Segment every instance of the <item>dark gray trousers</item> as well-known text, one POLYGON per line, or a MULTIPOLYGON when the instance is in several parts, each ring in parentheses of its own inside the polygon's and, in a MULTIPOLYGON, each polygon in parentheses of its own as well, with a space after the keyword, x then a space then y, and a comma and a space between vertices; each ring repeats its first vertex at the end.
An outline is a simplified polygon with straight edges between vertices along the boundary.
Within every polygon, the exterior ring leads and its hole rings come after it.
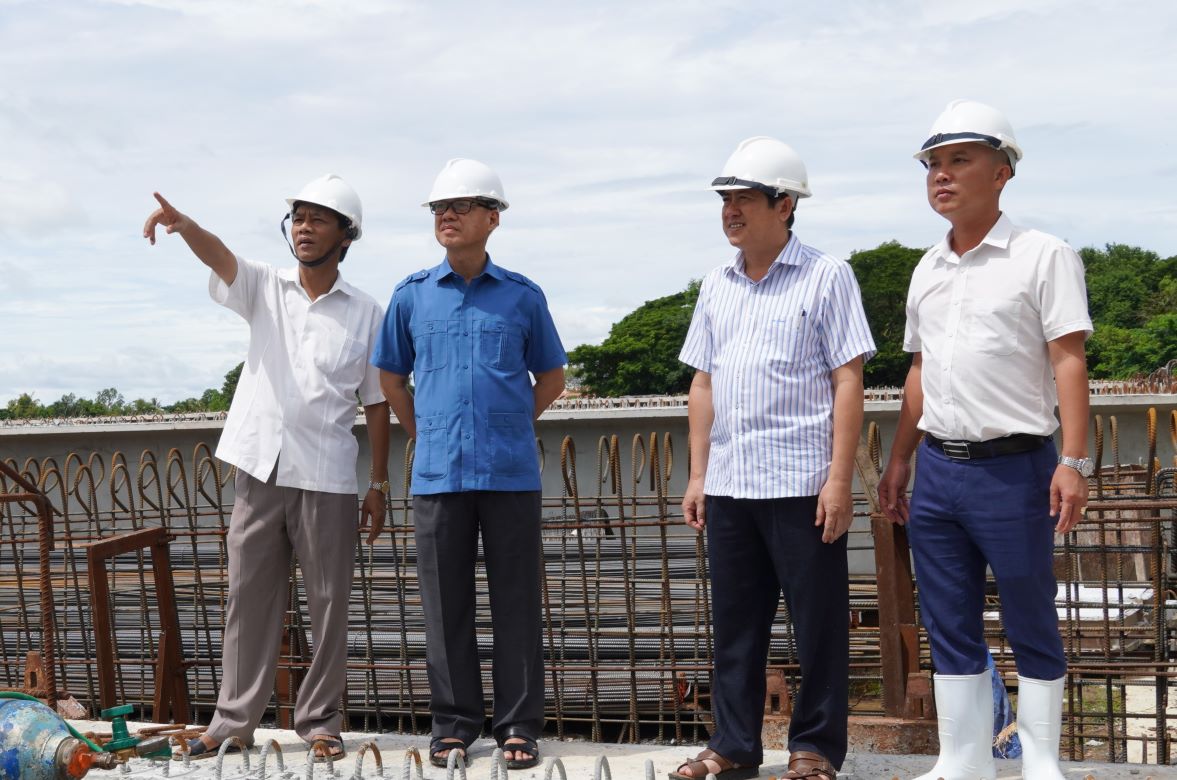
POLYGON ((493 638, 493 706, 492 733, 500 742, 507 729, 515 726, 534 739, 540 735, 544 720, 544 679, 541 602, 542 588, 541 497, 539 492, 475 491, 413 496, 419 582, 426 624, 426 658, 431 691, 432 733, 434 737, 457 737, 468 743, 479 737, 486 716, 475 627, 477 545, 481 533, 491 610, 493 638))

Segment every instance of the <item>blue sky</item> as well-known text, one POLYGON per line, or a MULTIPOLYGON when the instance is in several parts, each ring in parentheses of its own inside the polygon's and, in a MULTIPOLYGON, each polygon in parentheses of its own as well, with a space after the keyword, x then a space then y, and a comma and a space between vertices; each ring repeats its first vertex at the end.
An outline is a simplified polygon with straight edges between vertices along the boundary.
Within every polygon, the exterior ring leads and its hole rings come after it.
POLYGON ((175 236, 150 247, 139 235, 156 189, 244 256, 277 264, 292 262, 277 228, 288 196, 322 172, 337 172, 357 188, 365 205, 364 234, 342 268, 347 279, 385 302, 399 278, 441 260, 422 202, 437 171, 450 156, 474 157, 498 169, 511 205, 489 247, 497 262, 531 276, 544 287, 566 347, 603 340, 611 324, 645 300, 677 291, 731 254, 719 228, 718 199, 706 187, 740 139, 766 133, 791 143, 807 163, 814 197, 801 203, 796 230, 802 240, 840 256, 894 239, 915 247, 933 244, 946 228, 924 200, 921 168, 910 156, 945 103, 960 96, 989 102, 1008 113, 1026 155, 1002 202, 1014 220, 1063 236, 1077 246, 1130 242, 1167 256, 1177 254, 1177 7, 1167 0, 1112 3, 1081 0, 802 3, 701 1, 572 3, 184 0, 0 1, 0 400, 28 391, 47 404, 68 392, 91 397, 103 387, 171 403, 217 385, 245 353, 246 325, 207 298, 207 273, 175 236))

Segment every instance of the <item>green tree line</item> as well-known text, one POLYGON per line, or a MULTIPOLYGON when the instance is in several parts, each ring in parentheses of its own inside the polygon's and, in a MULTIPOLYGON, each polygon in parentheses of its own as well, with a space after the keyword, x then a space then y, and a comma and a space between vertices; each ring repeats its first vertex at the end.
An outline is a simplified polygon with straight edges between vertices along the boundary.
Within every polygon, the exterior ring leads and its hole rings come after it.
MULTIPOLYGON (((1087 345, 1089 375, 1095 379, 1126 379, 1152 372, 1177 357, 1177 257, 1162 259, 1156 253, 1124 244, 1107 244, 1104 249, 1084 248, 1079 253, 1085 266, 1089 308, 1096 329, 1087 345)), ((604 396, 686 393, 694 372, 677 360, 700 287, 696 279, 682 292, 652 300, 617 322, 601 345, 583 345, 569 352, 571 375, 585 393, 604 396)), ((867 386, 902 386, 911 358, 903 349, 906 293, 913 270, 926 249, 906 247, 893 240, 870 250, 853 252, 849 260, 861 287, 864 306, 879 353, 864 368, 867 386)))
MULTIPOLYGON (((1147 374, 1177 358, 1177 256, 1163 259, 1153 252, 1125 244, 1108 244, 1102 249, 1088 247, 1079 251, 1085 266, 1089 308, 1096 330, 1086 346, 1089 372, 1093 379, 1125 379, 1147 374)), ((569 353, 571 379, 586 393, 604 396, 686 393, 694 371, 677 360, 699 292, 700 280, 692 280, 683 291, 648 301, 615 324, 601 345, 581 345, 569 353)), ((851 254, 849 261, 857 277, 878 353, 865 367, 867 386, 902 386, 911 358, 902 348, 906 295, 911 273, 925 249, 906 247, 894 241, 851 254)), ((102 390, 92 400, 71 394, 45 405, 26 392, 0 409, 0 419, 17 419, 214 411, 228 410, 243 364, 239 364, 226 374, 220 389, 210 388, 200 396, 165 405, 156 399, 127 401, 115 387, 102 390)))
POLYGON ((49 404, 43 404, 27 392, 8 402, 5 408, 0 409, 0 419, 19 419, 62 418, 222 411, 227 410, 231 402, 244 364, 240 363, 226 374, 221 389, 209 388, 198 398, 188 398, 165 406, 157 398, 128 400, 115 388, 107 388, 99 391, 93 399, 80 397, 71 393, 49 404))

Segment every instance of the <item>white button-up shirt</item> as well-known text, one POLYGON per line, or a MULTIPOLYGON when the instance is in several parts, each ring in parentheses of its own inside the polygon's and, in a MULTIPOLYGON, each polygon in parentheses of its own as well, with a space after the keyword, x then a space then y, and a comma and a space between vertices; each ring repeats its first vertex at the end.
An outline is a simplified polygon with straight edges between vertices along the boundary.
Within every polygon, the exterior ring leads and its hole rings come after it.
POLYGON ((382 309, 374 299, 338 277, 331 290, 312 302, 301 285, 296 268, 277 268, 239 258, 237 276, 229 287, 213 272, 208 289, 213 299, 243 317, 251 326, 248 354, 216 452, 217 457, 266 482, 277 464, 276 485, 332 493, 356 493, 357 440, 353 432, 357 413, 357 397, 363 406, 383 401, 378 371, 367 362, 383 317, 382 309))
POLYGON ((848 264, 801 243, 794 234, 762 279, 755 283, 745 273, 742 251, 730 262, 705 276, 680 359, 698 370, 710 373, 714 414, 704 489, 706 494, 756 499, 817 495, 826 480, 832 455, 832 371, 859 356, 869 359, 875 352, 856 279, 848 264))
POLYGON ((1016 226, 1003 214, 978 246, 960 256, 953 252, 947 237, 927 252, 914 271, 907 300, 904 350, 922 353, 923 414, 917 426, 940 439, 982 441, 1014 434, 1051 435, 1058 426, 1054 413, 1057 395, 1047 342, 1078 330, 1090 335, 1092 324, 1088 312, 1082 260, 1070 246, 1054 236, 1016 226))

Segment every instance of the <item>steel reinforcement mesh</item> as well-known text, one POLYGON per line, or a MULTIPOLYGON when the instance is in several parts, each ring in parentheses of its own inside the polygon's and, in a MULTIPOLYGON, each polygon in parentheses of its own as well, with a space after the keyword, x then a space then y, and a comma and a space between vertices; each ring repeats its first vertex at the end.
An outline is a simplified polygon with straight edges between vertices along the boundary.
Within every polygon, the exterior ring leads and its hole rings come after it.
MULTIPOLYGON (((602 437, 592 466, 578 469, 570 438, 545 468, 560 468, 565 490, 543 500, 544 594, 548 732, 607 740, 705 741, 710 723, 709 684, 712 645, 705 539, 682 524, 680 486, 670 485, 672 445, 669 435, 649 435, 622 447, 616 437, 602 437)), ((1059 616, 1069 662, 1063 754, 1074 759, 1169 763, 1174 716, 1169 685, 1177 671, 1177 608, 1172 583, 1176 568, 1174 471, 1111 464, 1092 483, 1093 512, 1058 546, 1059 616)), ((224 538, 232 503, 232 476, 202 443, 192 454, 141 452, 133 462, 121 453, 12 463, 49 496, 56 510, 54 548, 50 556, 57 685, 95 712, 100 697, 84 543, 158 525, 168 530, 186 679, 196 722, 208 722, 219 685, 227 567, 224 538)), ((429 728, 423 620, 416 576, 411 501, 403 484, 389 498, 389 524, 375 545, 357 543, 355 582, 350 602, 348 684, 343 705, 353 729, 420 732, 429 728)), ((41 650, 37 515, 21 501, 0 501, 0 685, 21 689, 27 652, 41 650)), ((141 706, 148 715, 154 693, 159 624, 149 554, 119 554, 108 562, 117 701, 141 706)), ((851 712, 858 716, 882 715, 877 592, 871 574, 851 578, 851 712)), ((300 670, 309 664, 311 633, 298 571, 294 564, 287 636, 268 723, 289 718, 300 670)), ((777 676, 765 710, 784 713, 796 692, 798 668, 790 621, 783 603, 772 635, 769 673, 777 676)), ((995 589, 985 628, 998 666, 1016 698, 1016 670, 1001 628, 995 589)), ((490 612, 480 563, 477 630, 485 690, 490 692, 490 612)), ((851 551, 871 551, 868 497, 856 494, 851 551)), ((14 487, 0 475, 0 499, 14 487)), ((931 671, 925 641, 920 671, 931 671)), ((877 432, 871 450, 878 467, 877 432)))

